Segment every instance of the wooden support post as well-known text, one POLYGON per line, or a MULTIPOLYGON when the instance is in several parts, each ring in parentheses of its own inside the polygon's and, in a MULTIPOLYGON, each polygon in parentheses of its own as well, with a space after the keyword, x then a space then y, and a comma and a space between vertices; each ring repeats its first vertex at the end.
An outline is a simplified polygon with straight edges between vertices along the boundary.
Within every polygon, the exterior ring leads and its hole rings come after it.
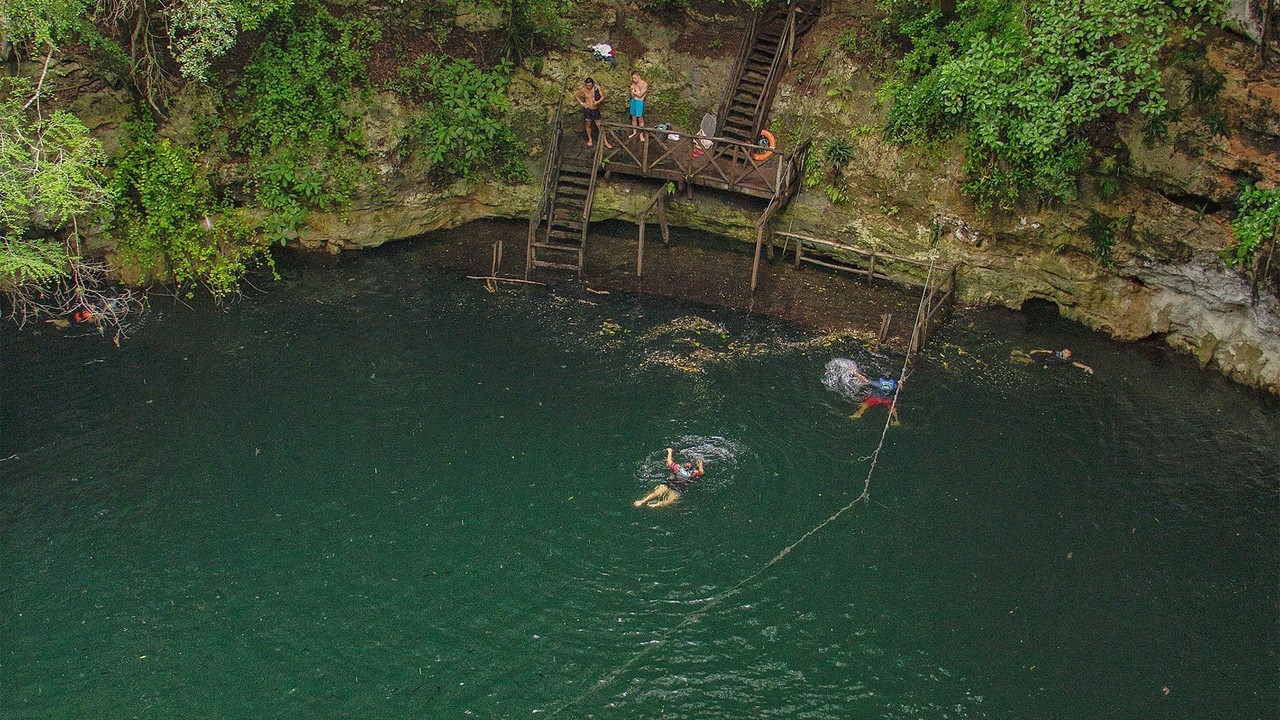
POLYGON ((866 279, 868 284, 872 281, 874 275, 876 262, 876 256, 873 252, 870 256, 869 267, 868 267, 866 279))
POLYGON ((754 253, 754 257, 751 276, 750 290, 753 295, 758 285, 758 272, 760 263, 761 247, 763 242, 764 228, 758 229, 758 235, 754 253))
POLYGON ((795 259, 794 266, 798 269, 801 265, 803 253, 803 239, 797 235, 796 240, 795 259))
POLYGON ((638 246, 637 250, 636 273, 637 277, 642 277, 642 272, 645 242, 645 232, 646 224, 645 217, 643 214, 639 220, 638 246))
POLYGON ((793 61, 796 38, 796 28, 795 11, 790 12, 790 21, 788 25, 787 61, 788 65, 793 61))
POLYGON ((658 208, 658 214, 660 230, 664 245, 669 245, 670 241, 670 233, 666 213, 667 198, 665 193, 659 201, 658 208))
POLYGON ((881 315, 881 324, 877 339, 877 350, 887 340, 891 319, 891 314, 886 313, 881 315))

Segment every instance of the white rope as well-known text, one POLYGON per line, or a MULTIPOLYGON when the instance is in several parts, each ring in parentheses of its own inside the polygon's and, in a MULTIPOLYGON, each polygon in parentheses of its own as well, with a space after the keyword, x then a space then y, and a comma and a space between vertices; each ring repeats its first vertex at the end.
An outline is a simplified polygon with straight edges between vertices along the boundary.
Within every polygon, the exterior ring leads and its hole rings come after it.
MULTIPOLYGON (((685 627, 699 620, 717 605, 739 593, 742 588, 770 569, 797 547, 850 510, 869 499, 869 487, 894 416, 891 411, 887 416, 876 448, 869 457, 870 463, 861 493, 847 504, 803 534, 799 539, 784 548, 761 567, 725 591, 715 596, 679 623, 662 632, 656 642, 648 643, 613 671, 599 680, 584 692, 554 708, 549 714, 553 716, 580 702, 615 680, 647 655, 655 648, 666 644, 667 640, 685 627)), ((936 252, 932 258, 918 307, 914 327, 919 327, 923 320, 924 309, 937 257, 936 252)), ((890 408, 895 409, 906 377, 912 354, 908 349, 899 378, 890 408)))

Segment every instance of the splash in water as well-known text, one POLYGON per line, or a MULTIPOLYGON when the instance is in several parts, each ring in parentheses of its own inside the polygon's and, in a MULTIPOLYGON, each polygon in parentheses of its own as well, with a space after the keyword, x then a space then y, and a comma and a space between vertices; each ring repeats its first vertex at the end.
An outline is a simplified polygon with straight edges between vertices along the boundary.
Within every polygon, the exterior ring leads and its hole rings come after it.
POLYGON ((868 390, 868 384, 861 378, 864 374, 854 360, 846 358, 835 358, 826 363, 823 383, 829 390, 839 393, 849 399, 858 399, 866 394, 868 390))
MULTIPOLYGON (((706 470, 705 476, 697 482, 699 488, 712 490, 727 486, 736 479, 739 465, 746 452, 745 448, 737 441, 720 436, 685 435, 672 440, 676 462, 703 460, 706 470)), ((636 477, 641 485, 651 487, 665 481, 669 474, 666 464, 665 447, 653 451, 636 465, 636 477)))

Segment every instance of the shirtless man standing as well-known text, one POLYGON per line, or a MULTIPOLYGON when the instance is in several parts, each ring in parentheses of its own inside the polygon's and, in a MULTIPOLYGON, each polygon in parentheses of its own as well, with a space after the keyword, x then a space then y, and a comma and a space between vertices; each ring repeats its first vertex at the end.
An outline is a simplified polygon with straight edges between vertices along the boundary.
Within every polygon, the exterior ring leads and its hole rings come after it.
MULTIPOLYGON (((638 128, 644 126, 644 108, 645 100, 649 87, 648 83, 643 79, 638 71, 632 71, 631 76, 631 82, 630 89, 631 97, 629 109, 630 124, 638 128)), ((638 134, 638 130, 633 130, 627 139, 634 137, 638 134)), ((642 134, 640 140, 644 141, 648 138, 642 134)))
MULTIPOLYGON (((599 107, 605 96, 603 89, 596 85, 593 79, 588 76, 580 88, 575 92, 575 99, 582 108, 588 147, 593 146, 593 136, 592 132, 593 126, 598 130, 601 117, 599 107)), ((600 136, 606 147, 610 147, 602 132, 600 136)))

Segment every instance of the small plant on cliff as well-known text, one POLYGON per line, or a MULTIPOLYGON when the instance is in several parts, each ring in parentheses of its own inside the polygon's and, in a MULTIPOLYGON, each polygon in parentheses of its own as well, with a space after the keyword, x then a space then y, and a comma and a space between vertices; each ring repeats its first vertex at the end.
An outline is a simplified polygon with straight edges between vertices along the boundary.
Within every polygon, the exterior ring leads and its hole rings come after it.
POLYGON ((1280 188, 1262 189, 1253 184, 1244 184, 1241 189, 1238 213, 1232 224, 1234 242, 1222 251, 1222 256, 1229 266, 1249 269, 1253 276, 1255 299, 1258 279, 1269 277, 1278 237, 1280 237, 1280 188), (1259 267, 1265 257, 1265 267, 1259 267))
POLYGON ((1086 233, 1092 241, 1093 249, 1092 253, 1094 258, 1103 268, 1114 268, 1113 252, 1116 240, 1116 221, 1095 211, 1091 215, 1085 227, 1086 233))
POLYGON ((153 125, 144 121, 131 124, 134 141, 119 157, 111 187, 116 200, 115 217, 110 232, 125 260, 146 267, 163 258, 177 286, 193 296, 195 286, 203 286, 218 300, 236 293, 245 274, 258 264, 272 264, 264 246, 252 244, 252 237, 239 215, 217 199, 195 152, 155 137, 153 125))
POLYGON ((518 61, 540 50, 558 46, 567 38, 571 30, 564 16, 571 7, 569 0, 479 0, 502 10, 504 20, 504 38, 502 52, 507 58, 518 61))

